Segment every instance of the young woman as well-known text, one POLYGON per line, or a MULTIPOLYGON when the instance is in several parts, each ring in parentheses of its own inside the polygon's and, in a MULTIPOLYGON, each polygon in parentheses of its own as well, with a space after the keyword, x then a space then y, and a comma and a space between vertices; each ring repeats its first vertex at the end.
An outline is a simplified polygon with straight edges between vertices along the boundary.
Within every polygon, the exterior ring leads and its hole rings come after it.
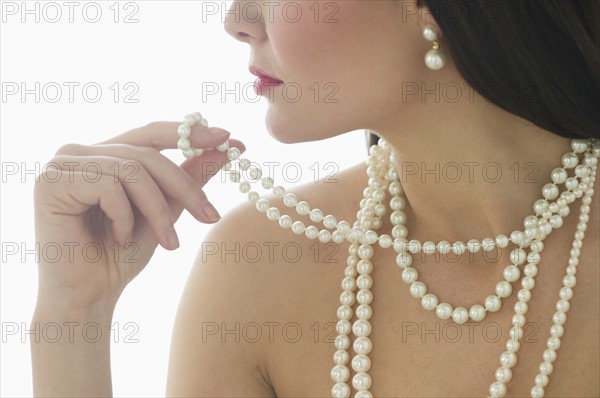
MULTIPOLYGON (((593 1, 386 0, 382 1, 251 2, 233 1, 225 31, 251 47, 251 71, 258 76, 256 91, 270 97, 265 126, 276 139, 288 143, 319 140, 363 128, 383 139, 368 159, 338 175, 337 184, 310 184, 284 196, 278 189, 264 201, 249 192, 250 201, 219 220, 205 240, 182 298, 174 330, 166 394, 170 396, 322 397, 327 396, 599 396, 599 202, 590 198, 599 187, 595 173, 600 147, 600 3, 593 1), (205 255, 223 244, 230 248, 257 245, 292 249, 267 261, 252 262, 248 255, 205 255), (286 83, 305 88, 335 82, 336 102, 305 96, 294 102, 284 100, 286 83)), ((67 263, 39 264, 39 295, 33 322, 94 322, 107 330, 120 293, 149 261, 158 243, 169 250, 179 247, 173 225, 184 209, 206 224, 220 219, 201 188, 209 177, 205 163, 236 161, 245 146, 219 127, 207 127, 192 115, 186 122, 155 122, 94 145, 64 145, 51 160, 72 177, 51 185, 41 178, 35 189, 36 233, 37 241, 97 242, 109 255, 128 241, 136 245, 136 263, 104 254, 105 263, 88 264, 81 256, 67 263), (176 166, 159 152, 177 146, 184 150, 220 147, 176 166), (69 161, 94 161, 105 168, 99 183, 87 183, 78 167, 69 171, 69 161), (114 181, 114 167, 138 166, 138 184, 114 181)), ((37 396, 111 396, 110 342, 108 337, 92 344, 82 340, 32 343, 34 389, 37 396)))

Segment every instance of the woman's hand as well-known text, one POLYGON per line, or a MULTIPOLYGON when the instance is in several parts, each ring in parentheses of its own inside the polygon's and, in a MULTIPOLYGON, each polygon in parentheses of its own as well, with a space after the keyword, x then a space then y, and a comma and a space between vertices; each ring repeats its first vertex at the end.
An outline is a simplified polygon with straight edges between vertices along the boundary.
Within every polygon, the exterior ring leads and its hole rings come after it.
MULTIPOLYGON (((186 160, 180 167, 160 153, 163 149, 177 149, 179 122, 155 122, 94 145, 69 144, 61 147, 37 180, 34 191, 36 240, 39 244, 39 286, 37 311, 48 310, 53 313, 76 314, 94 311, 111 312, 124 288, 148 263, 159 242, 165 249, 174 249, 180 246, 173 226, 185 208, 198 220, 204 223, 214 223, 220 218, 202 190, 203 186, 228 160, 225 152, 207 151, 202 157, 186 160)), ((191 142, 194 148, 214 148, 229 139, 229 133, 222 129, 197 124, 192 127, 191 142)), ((241 142, 231 140, 230 145, 245 150, 241 142)))

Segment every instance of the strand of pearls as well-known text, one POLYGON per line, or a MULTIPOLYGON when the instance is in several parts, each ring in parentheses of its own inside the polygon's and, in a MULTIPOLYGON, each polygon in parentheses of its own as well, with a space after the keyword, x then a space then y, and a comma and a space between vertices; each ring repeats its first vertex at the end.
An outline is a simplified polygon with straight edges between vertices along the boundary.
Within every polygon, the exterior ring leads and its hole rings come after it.
MULTIPOLYGON (((240 151, 226 142, 213 149, 226 152, 230 162, 223 166, 231 181, 239 184, 239 188, 269 220, 277 221, 281 227, 324 243, 332 241, 339 244, 345 241, 350 242, 349 255, 342 282, 342 291, 337 316, 334 362, 331 377, 334 382, 331 392, 333 397, 350 397, 351 390, 347 382, 350 378, 349 362, 350 332, 354 335, 353 349, 356 354, 351 361, 351 367, 356 373, 352 378, 356 398, 369 398, 372 381, 368 373, 372 363, 368 355, 372 349, 371 334, 372 299, 373 244, 377 243, 383 248, 393 247, 397 254, 396 263, 402 270, 402 280, 410 286, 410 295, 420 299, 424 310, 434 310, 439 319, 449 319, 461 325, 470 318, 477 322, 483 320, 487 312, 497 312, 501 307, 501 299, 512 295, 512 283, 520 279, 522 264, 524 275, 517 297, 506 349, 500 356, 500 366, 495 373, 496 380, 489 388, 490 397, 503 397, 507 392, 506 384, 512 379, 512 368, 516 363, 532 289, 534 287, 544 239, 554 230, 561 227, 566 216, 570 213, 569 204, 583 197, 578 224, 563 285, 560 291, 546 350, 531 392, 531 397, 543 397, 564 329, 569 303, 576 281, 575 274, 587 226, 600 149, 600 144, 592 140, 572 140, 571 151, 562 156, 562 167, 555 168, 551 174, 552 181, 542 188, 542 197, 533 204, 534 215, 527 216, 523 222, 524 230, 481 240, 472 239, 467 242, 429 241, 407 240, 406 216, 403 211, 406 204, 394 165, 395 161, 392 149, 384 140, 371 148, 367 163, 368 187, 364 190, 356 220, 351 227, 347 221, 339 221, 332 215, 324 215, 320 209, 311 209, 307 202, 299 201, 294 194, 286 193, 284 187, 275 185, 271 177, 262 178, 262 172, 247 159, 240 157, 240 151), (510 253, 511 264, 503 270, 504 280, 496 285, 496 295, 487 296, 483 304, 472 305, 469 310, 461 306, 454 308, 448 303, 439 303, 436 295, 427 292, 427 286, 418 280, 418 272, 412 265, 412 255, 422 253, 429 255, 436 253, 461 255, 466 252, 492 251, 495 247, 506 248, 510 244, 516 246, 510 253), (325 230, 293 220, 252 190, 251 182, 242 180, 242 172, 246 172, 255 183, 260 179, 263 189, 270 189, 276 198, 283 198, 285 207, 294 208, 299 215, 308 215, 312 222, 323 223, 325 230), (393 226, 391 235, 375 233, 382 225, 381 217, 388 211, 383 203, 387 191, 390 195, 390 220, 393 226), (577 153, 585 155, 581 165, 577 153), (568 169, 573 169, 574 175, 569 178, 568 169), (560 184, 565 184, 565 189, 560 193, 560 184), (359 319, 350 324, 354 314, 359 319), (239 167, 239 171, 234 169, 234 161, 239 167), (355 303, 359 304, 354 313, 353 307, 355 303)), ((206 126, 208 122, 197 112, 186 116, 178 131, 180 138, 177 144, 187 159, 202 155, 206 149, 192 149, 189 139, 192 125, 199 123, 206 126)))

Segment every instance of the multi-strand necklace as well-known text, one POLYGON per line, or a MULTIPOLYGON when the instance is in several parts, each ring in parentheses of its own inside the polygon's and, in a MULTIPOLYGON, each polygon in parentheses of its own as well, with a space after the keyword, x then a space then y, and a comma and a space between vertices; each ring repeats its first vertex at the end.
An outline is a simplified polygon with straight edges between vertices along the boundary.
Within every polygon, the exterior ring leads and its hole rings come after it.
MULTIPOLYGON (((229 161, 224 168, 232 182, 239 183, 239 189, 270 220, 277 222, 282 228, 321 242, 350 243, 348 259, 341 285, 340 305, 337 312, 334 364, 330 375, 334 384, 331 390, 332 397, 348 397, 352 394, 349 382, 356 391, 354 398, 371 398, 372 380, 368 372, 371 367, 370 353, 373 347, 370 338, 373 294, 371 290, 374 248, 375 243, 385 249, 392 247, 397 254, 395 263, 401 270, 402 280, 409 285, 410 294, 420 300, 423 309, 434 312, 440 319, 462 324, 469 320, 482 321, 488 312, 497 312, 501 307, 502 299, 511 296, 514 283, 524 274, 518 292, 508 340, 499 359, 500 365, 495 373, 495 381, 490 385, 489 394, 493 397, 505 397, 516 361, 528 309, 528 303, 531 299, 545 238, 554 230, 562 226, 563 220, 570 212, 570 204, 581 197, 580 214, 559 296, 539 371, 530 390, 531 397, 543 397, 561 342, 576 279, 577 268, 588 221, 600 149, 600 144, 594 139, 585 140, 577 139, 571 142, 571 151, 562 155, 562 165, 551 172, 551 182, 542 187, 542 197, 533 204, 534 214, 524 217, 523 230, 480 240, 472 239, 467 242, 429 241, 408 240, 405 210, 406 203, 395 166, 396 160, 389 144, 384 140, 371 147, 367 163, 368 186, 364 190, 356 221, 351 225, 346 221, 339 221, 332 215, 326 215, 275 184, 271 177, 263 177, 260 169, 254 166, 248 159, 240 158, 240 151, 226 142, 214 149, 227 153, 229 161), (511 245, 510 264, 503 269, 503 280, 497 283, 494 294, 487 296, 482 303, 455 307, 438 299, 418 277, 418 272, 412 265, 414 255, 420 253, 427 255, 453 253, 459 256, 467 252, 474 253, 506 248, 511 245), (252 190, 251 182, 260 181, 263 188, 268 189, 289 208, 294 208, 299 215, 308 216, 313 223, 323 223, 324 229, 293 220, 252 190), (389 218, 393 226, 390 235, 374 232, 382 227, 382 218, 388 211, 384 203, 389 194, 389 218), (355 354, 351 360, 348 350, 351 345, 355 354), (246 174, 250 181, 242 181, 246 174), (351 379, 351 367, 355 373, 351 379)), ((202 155, 203 150, 191 148, 189 138, 192 126, 197 123, 208 124, 198 112, 187 116, 179 129, 179 147, 187 158, 202 155)))

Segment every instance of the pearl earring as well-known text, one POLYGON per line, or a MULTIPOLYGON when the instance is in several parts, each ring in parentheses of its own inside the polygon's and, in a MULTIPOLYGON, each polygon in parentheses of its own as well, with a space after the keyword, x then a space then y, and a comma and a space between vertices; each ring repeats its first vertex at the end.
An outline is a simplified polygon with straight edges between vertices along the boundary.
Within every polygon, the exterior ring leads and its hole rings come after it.
POLYGON ((426 25, 423 30, 423 37, 427 40, 433 42, 433 48, 426 53, 425 58, 425 62, 428 68, 435 70, 439 70, 445 66, 445 58, 442 52, 439 51, 438 33, 436 28, 432 25, 426 25))

